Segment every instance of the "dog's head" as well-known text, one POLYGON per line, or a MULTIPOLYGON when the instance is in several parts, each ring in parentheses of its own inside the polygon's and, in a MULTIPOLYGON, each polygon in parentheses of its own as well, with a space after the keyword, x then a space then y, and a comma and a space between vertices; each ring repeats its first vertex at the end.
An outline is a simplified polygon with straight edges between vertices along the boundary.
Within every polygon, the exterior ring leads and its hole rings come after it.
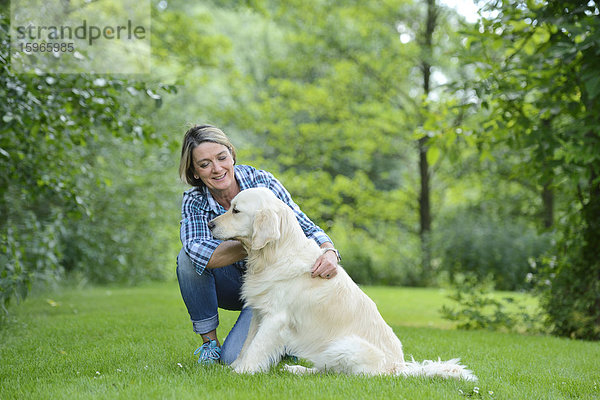
POLYGON ((229 210, 224 214, 209 222, 209 226, 215 238, 223 240, 234 239, 241 241, 245 248, 249 251, 262 249, 269 243, 277 240, 281 237, 282 221, 286 217, 286 213, 291 213, 291 209, 275 196, 273 192, 265 188, 252 188, 240 192, 232 201, 229 210))

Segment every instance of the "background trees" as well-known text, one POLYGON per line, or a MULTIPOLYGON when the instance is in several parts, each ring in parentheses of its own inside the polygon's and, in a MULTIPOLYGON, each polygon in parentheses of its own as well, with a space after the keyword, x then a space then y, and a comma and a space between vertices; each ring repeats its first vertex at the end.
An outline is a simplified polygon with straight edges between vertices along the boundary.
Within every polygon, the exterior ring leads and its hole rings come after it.
POLYGON ((23 298, 34 282, 61 278, 70 271, 84 280, 107 282, 117 281, 134 282, 140 279, 162 277, 167 255, 163 251, 166 232, 173 231, 162 227, 155 209, 170 206, 172 199, 155 190, 149 199, 148 183, 167 185, 162 175, 151 176, 165 156, 161 135, 157 135, 147 115, 160 100, 160 95, 144 83, 97 75, 57 75, 40 72, 16 75, 10 68, 7 9, 0 11, 0 31, 2 43, 0 57, 0 113, 2 120, 0 131, 0 249, 0 301, 4 308, 12 298, 23 298))
POLYGON ((514 166, 515 173, 529 180, 541 198, 543 227, 553 227, 555 211, 558 216, 558 242, 544 260, 539 276, 542 283, 543 303, 556 334, 600 339, 600 224, 600 120, 598 116, 600 109, 600 40, 598 8, 595 2, 581 1, 530 2, 509 1, 487 7, 493 16, 483 20, 482 29, 473 43, 483 57, 478 58, 482 104, 496 116, 482 133, 482 141, 489 143, 501 142, 522 156, 514 166))
MULTIPOLYGON (((153 75, 141 83, 108 76, 13 75, 3 54, 0 151, 1 176, 2 248, 1 292, 4 302, 44 275, 66 275, 94 281, 128 281, 169 276, 179 246, 177 234, 180 194, 186 188, 177 181, 178 142, 190 123, 214 123, 230 134, 238 149, 239 161, 270 170, 283 182, 306 213, 331 235, 344 255, 345 267, 359 283, 433 285, 460 282, 468 277, 491 281, 497 289, 530 289, 540 281, 549 320, 558 334, 597 338, 598 314, 598 156, 598 8, 594 2, 485 2, 482 22, 468 25, 456 12, 435 1, 329 2, 275 1, 190 3, 176 0, 153 2, 153 75)), ((5 17, 2 40, 8 41, 5 17)))

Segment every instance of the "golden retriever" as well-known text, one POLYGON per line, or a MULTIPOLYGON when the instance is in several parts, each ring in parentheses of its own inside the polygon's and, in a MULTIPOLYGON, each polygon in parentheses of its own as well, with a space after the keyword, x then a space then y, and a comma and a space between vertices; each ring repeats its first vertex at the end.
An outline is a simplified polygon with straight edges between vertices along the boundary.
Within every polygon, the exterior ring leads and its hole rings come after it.
POLYGON ((233 239, 240 240, 248 253, 247 268, 242 288, 242 299, 254 310, 247 338, 238 358, 231 366, 238 373, 265 372, 287 352, 314 363, 314 369, 297 366, 286 367, 290 372, 300 373, 330 371, 342 373, 374 375, 385 374, 412 376, 438 376, 477 380, 475 376, 455 359, 448 361, 405 362, 401 342, 381 316, 375 304, 352 280, 342 267, 338 265, 338 274, 331 279, 311 278, 311 268, 322 252, 314 240, 308 239, 303 232, 291 208, 264 187, 243 190, 234 198, 228 211, 210 222, 214 237, 222 240, 233 239))

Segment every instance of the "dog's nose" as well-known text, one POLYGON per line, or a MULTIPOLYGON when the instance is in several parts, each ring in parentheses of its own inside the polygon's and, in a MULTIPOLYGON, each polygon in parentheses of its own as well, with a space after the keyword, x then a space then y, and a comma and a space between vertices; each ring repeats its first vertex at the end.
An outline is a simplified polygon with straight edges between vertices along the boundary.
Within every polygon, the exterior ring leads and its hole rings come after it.
POLYGON ((215 226, 215 224, 212 220, 208 222, 208 227, 211 231, 215 226))

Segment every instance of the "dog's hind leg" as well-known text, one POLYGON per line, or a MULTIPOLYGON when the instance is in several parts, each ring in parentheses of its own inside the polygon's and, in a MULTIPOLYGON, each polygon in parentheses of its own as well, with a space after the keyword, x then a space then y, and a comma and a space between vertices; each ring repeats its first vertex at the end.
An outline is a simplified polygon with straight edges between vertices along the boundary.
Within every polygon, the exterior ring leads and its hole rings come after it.
POLYGON ((385 359, 385 355, 383 351, 359 336, 353 335, 348 335, 332 342, 323 352, 312 359, 317 369, 322 370, 327 370, 355 375, 360 374, 375 375, 384 373, 385 359))

